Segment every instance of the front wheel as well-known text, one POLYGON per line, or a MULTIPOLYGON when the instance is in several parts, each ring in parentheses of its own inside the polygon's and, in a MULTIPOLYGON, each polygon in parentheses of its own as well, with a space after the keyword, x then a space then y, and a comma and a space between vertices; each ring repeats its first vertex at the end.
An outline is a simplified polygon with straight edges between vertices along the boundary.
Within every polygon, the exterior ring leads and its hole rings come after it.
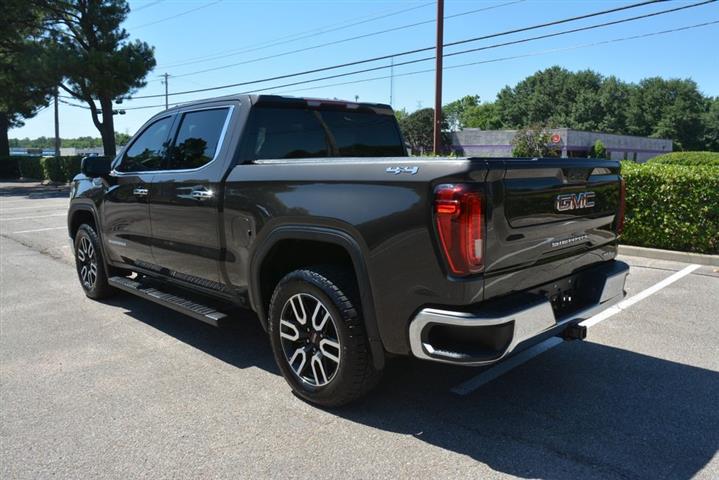
POLYGON ((89 298, 96 299, 106 298, 110 296, 114 293, 114 289, 109 286, 102 256, 99 238, 92 226, 84 224, 79 227, 75 237, 74 246, 75 250, 76 268, 79 279, 85 293, 89 298))
POLYGON ((284 377, 297 395, 310 402, 325 406, 339 406, 355 400, 371 389, 378 382, 381 372, 374 369, 367 339, 356 296, 354 279, 351 273, 329 267, 316 267, 291 272, 279 282, 271 299, 269 313, 269 332, 275 359, 284 377))

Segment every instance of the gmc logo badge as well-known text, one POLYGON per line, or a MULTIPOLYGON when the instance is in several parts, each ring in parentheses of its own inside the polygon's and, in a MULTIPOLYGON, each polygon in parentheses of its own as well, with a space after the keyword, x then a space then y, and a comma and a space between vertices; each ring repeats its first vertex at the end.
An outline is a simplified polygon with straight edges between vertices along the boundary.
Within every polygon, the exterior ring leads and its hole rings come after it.
POLYGON ((557 211, 566 211, 586 208, 590 208, 595 206, 594 200, 595 196, 595 192, 582 192, 574 194, 574 193, 557 195, 555 203, 555 207, 557 211))

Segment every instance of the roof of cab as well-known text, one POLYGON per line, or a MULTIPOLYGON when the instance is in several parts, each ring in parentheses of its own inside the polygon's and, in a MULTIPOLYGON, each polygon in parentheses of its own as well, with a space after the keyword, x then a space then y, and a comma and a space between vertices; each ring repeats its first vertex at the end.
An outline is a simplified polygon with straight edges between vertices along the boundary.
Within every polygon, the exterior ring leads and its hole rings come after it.
POLYGON ((392 109, 390 105, 379 103, 357 102, 335 99, 329 99, 302 97, 262 94, 233 94, 222 96, 199 100, 191 101, 177 105, 166 111, 172 111, 214 103, 226 101, 248 101, 253 105, 266 103, 269 104, 279 104, 283 103, 292 104, 301 104, 314 105, 327 104, 340 105, 344 104, 350 108, 355 108, 362 107, 378 109, 392 109))

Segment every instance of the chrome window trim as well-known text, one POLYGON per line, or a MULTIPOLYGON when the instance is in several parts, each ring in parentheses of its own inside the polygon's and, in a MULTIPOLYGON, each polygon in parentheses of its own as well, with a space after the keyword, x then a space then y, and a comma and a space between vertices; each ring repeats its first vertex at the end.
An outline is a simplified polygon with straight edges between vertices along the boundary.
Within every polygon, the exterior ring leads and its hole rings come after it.
MULTIPOLYGON (((202 166, 191 169, 180 169, 164 170, 166 169, 121 172, 117 171, 114 167, 111 173, 114 176, 119 176, 156 173, 180 173, 197 171, 205 168, 212 164, 218 158, 219 154, 222 149, 232 116, 234 111, 235 105, 219 105, 197 108, 173 113, 182 117, 180 121, 184 120, 184 115, 201 111, 210 110, 228 109, 225 121, 219 137, 216 150, 212 159, 202 166)), ((181 122, 178 126, 178 133, 181 126, 181 122)), ((163 119, 168 117, 161 117, 158 121, 163 119)), ((173 144, 176 139, 176 135, 173 139, 173 144)), ((131 143, 127 148, 129 149, 132 145, 131 143)), ((118 166, 123 161, 121 160, 118 166)))

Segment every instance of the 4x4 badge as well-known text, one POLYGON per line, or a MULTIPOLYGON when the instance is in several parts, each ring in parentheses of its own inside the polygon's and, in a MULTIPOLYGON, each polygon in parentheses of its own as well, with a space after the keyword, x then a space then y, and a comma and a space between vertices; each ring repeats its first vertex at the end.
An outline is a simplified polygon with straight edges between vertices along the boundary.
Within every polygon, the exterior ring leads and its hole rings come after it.
POLYGON ((397 175, 403 173, 407 173, 413 175, 417 174, 419 167, 417 166, 399 166, 395 167, 387 167, 385 172, 397 175))

